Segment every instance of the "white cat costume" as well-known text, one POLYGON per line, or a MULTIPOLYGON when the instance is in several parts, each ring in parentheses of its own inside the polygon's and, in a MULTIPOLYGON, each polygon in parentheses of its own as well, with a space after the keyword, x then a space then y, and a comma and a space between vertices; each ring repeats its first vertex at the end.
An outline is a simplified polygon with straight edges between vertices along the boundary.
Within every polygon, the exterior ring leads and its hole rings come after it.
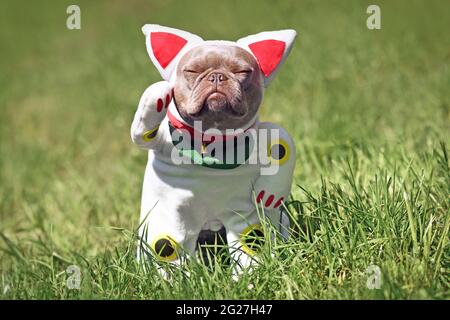
POLYGON ((141 99, 131 127, 132 141, 140 147, 148 150, 148 161, 144 178, 141 205, 141 220, 140 235, 153 255, 163 261, 178 262, 181 255, 185 253, 192 254, 195 250, 200 231, 206 229, 216 231, 225 225, 228 245, 233 247, 232 254, 242 265, 248 265, 256 249, 253 242, 249 242, 246 236, 251 235, 263 236, 257 209, 257 204, 276 226, 289 224, 287 218, 280 210, 289 195, 295 163, 295 150, 293 142, 285 130, 275 124, 259 122, 257 116, 239 132, 201 132, 185 123, 179 114, 172 99, 177 63, 186 52, 199 44, 212 43, 241 47, 253 55, 261 68, 264 85, 268 85, 291 50, 296 34, 293 30, 265 32, 243 38, 236 42, 222 41, 204 41, 200 37, 181 30, 154 25, 145 25, 142 29, 145 35, 148 54, 164 80, 148 87, 141 99), (252 163, 262 155, 268 164, 252 163), (268 168, 277 168, 272 173, 268 168))

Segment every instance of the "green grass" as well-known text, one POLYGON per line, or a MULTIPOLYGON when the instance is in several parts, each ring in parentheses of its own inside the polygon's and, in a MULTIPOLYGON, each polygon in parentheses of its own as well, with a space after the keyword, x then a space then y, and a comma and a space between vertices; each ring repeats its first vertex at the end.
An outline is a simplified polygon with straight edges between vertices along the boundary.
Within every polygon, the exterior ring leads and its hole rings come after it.
POLYGON ((450 175, 448 153, 450 137, 450 9, 444 1, 376 1, 382 12, 382 30, 372 32, 366 28, 366 8, 372 1, 222 1, 214 6, 209 2, 78 1, 82 14, 82 30, 70 31, 65 28, 67 6, 74 1, 49 1, 29 2, 6 0, 0 7, 0 298, 65 299, 91 298, 112 299, 208 298, 283 299, 359 299, 363 298, 398 299, 426 298, 449 299, 450 261, 449 239, 450 175), (262 265, 236 282, 229 281, 229 269, 220 266, 210 273, 203 265, 193 263, 181 270, 174 270, 171 282, 162 281, 152 262, 145 274, 135 261, 134 231, 138 225, 141 184, 147 155, 130 143, 129 128, 140 95, 148 85, 160 79, 148 59, 140 26, 150 22, 186 29, 207 39, 234 39, 264 30, 294 28, 299 32, 298 40, 287 62, 267 92, 261 110, 261 119, 275 121, 289 130, 297 145, 297 164, 290 208, 297 221, 298 236, 285 243, 276 241, 262 251, 262 265), (81 290, 68 290, 66 268, 73 263, 82 269, 81 290), (366 268, 372 264, 379 265, 382 277, 381 289, 368 290, 366 268))

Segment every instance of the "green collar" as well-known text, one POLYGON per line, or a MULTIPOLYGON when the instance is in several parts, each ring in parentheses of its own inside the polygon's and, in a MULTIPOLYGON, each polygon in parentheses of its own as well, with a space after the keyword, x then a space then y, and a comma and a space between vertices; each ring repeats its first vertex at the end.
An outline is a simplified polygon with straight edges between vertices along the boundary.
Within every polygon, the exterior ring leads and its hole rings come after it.
POLYGON ((178 130, 168 121, 172 144, 179 150, 179 156, 185 156, 191 159, 192 163, 196 165, 199 165, 215 169, 234 169, 247 162, 254 144, 251 134, 244 137, 245 151, 244 159, 239 159, 237 155, 238 139, 237 137, 234 138, 233 145, 233 152, 234 156, 233 162, 229 163, 225 162, 226 158, 227 148, 231 142, 223 143, 222 156, 220 160, 219 157, 215 157, 215 151, 213 147, 215 144, 212 142, 206 142, 198 143, 200 146, 200 150, 198 150, 190 133, 186 130, 179 136, 179 140, 174 140, 174 136, 173 131, 178 130), (189 141, 183 142, 184 137, 189 137, 189 141), (209 145, 211 145, 212 150, 208 150, 209 145), (241 160, 241 162, 237 161, 241 160))

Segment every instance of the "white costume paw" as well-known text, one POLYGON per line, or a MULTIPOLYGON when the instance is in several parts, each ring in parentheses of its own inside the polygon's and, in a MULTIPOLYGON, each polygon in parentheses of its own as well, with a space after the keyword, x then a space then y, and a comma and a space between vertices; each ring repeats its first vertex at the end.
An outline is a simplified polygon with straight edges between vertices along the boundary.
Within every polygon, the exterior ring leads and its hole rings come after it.
POLYGON ((165 81, 161 81, 152 85, 146 89, 141 98, 139 104, 134 120, 131 127, 131 135, 132 141, 142 148, 146 148, 148 149, 152 148, 156 145, 159 126, 162 121, 165 117, 167 112, 167 109, 172 99, 173 93, 173 89, 169 82, 165 81))

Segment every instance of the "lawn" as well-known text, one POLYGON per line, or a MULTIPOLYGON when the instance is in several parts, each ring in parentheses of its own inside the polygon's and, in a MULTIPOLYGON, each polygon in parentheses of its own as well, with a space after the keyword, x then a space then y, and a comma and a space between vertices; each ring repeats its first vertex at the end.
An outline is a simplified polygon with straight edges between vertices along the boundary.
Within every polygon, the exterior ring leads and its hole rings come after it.
POLYGON ((373 1, 196 1, 76 1, 81 9, 81 30, 68 30, 66 8, 75 1, 22 1, 2 0, 0 8, 0 299, 174 299, 178 298, 221 299, 450 299, 450 261, 449 238, 450 216, 450 164, 449 160, 450 120, 450 9, 448 1, 375 1, 381 8, 381 30, 368 30, 366 9, 373 1), (279 123, 290 132, 297 146, 297 163, 289 206, 297 232, 287 243, 273 241, 261 253, 261 264, 252 274, 245 274, 236 282, 230 281, 229 267, 219 266, 212 271, 200 264, 192 263, 183 269, 175 269, 170 282, 162 280, 151 260, 146 273, 137 263, 134 232, 138 226, 141 187, 147 154, 130 143, 129 128, 140 96, 146 87, 161 78, 148 59, 140 27, 146 23, 155 23, 188 30, 207 39, 236 39, 259 31, 292 28, 297 30, 298 38, 290 57, 267 91, 261 109, 261 118, 279 123), (71 275, 66 269, 75 264, 81 271, 80 289, 71 289, 71 275), (379 270, 379 286, 368 285, 379 270))

